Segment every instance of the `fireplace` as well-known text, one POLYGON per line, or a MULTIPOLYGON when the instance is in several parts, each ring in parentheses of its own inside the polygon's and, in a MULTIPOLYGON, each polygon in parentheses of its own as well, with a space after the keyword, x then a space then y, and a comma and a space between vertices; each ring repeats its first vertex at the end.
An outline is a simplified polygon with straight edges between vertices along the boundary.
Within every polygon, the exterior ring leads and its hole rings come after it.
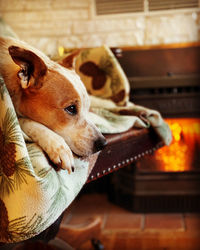
POLYGON ((166 120, 172 130, 173 138, 172 144, 168 147, 166 146, 158 150, 152 155, 147 156, 136 163, 113 174, 111 178, 110 192, 109 199, 115 203, 132 211, 139 212, 200 212, 200 98, 200 44, 186 44, 172 45, 160 47, 114 49, 113 50, 129 79, 131 86, 131 100, 136 104, 159 110, 166 120))

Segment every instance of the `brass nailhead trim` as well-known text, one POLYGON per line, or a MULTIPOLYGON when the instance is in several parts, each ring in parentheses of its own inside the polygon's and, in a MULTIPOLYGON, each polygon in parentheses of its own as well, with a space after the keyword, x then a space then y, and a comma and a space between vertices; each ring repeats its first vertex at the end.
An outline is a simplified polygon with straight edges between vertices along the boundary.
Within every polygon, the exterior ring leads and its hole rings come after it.
MULTIPOLYGON (((131 159, 127 159, 124 161, 120 162, 116 165, 113 165, 112 169, 117 169, 115 168, 120 167, 126 164, 127 163, 129 163, 137 160, 137 159, 142 157, 148 154, 152 154, 153 152, 154 151, 161 147, 162 145, 162 143, 161 143, 157 145, 152 149, 146 150, 147 151, 143 152, 142 153, 130 158, 131 159)), ((109 173, 111 170, 110 166, 107 170, 109 173)), ((106 172, 106 170, 104 170, 103 169, 102 174, 105 174, 106 172)), ((99 171, 96 175, 98 178, 100 175, 99 171)), ((91 179, 94 179, 94 177, 92 174, 91 179)), ((110 153, 109 151, 108 153, 110 153)))

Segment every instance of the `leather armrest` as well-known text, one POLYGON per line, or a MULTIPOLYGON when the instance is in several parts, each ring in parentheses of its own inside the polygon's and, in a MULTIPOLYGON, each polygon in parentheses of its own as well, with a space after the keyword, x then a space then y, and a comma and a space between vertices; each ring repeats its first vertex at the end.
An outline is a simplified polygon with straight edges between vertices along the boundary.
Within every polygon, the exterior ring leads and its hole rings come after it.
POLYGON ((152 154, 155 150, 163 146, 163 143, 155 132, 151 129, 139 129, 133 128, 123 133, 109 135, 105 135, 107 142, 107 146, 101 151, 93 168, 88 178, 87 182, 94 180, 114 171, 118 170, 118 169, 128 165, 131 163, 148 154, 152 154))

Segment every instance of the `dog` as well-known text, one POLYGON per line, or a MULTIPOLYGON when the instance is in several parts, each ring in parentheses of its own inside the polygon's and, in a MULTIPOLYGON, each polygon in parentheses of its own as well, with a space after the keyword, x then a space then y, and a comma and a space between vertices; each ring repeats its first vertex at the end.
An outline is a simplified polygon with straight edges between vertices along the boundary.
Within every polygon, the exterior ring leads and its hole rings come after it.
MULTIPOLYGON (((77 73, 71 67, 67 68, 52 60, 40 51, 25 43, 16 39, 0 37, 0 73, 4 80, 14 105, 17 114, 19 118, 21 129, 46 152, 52 162, 61 168, 68 170, 69 174, 73 171, 74 163, 73 153, 79 156, 87 156, 101 150, 106 144, 105 138, 94 124, 88 118, 89 109, 90 103, 88 95, 85 87, 77 73)), ((70 56, 68 61, 73 61, 73 56, 70 56)), ((71 66, 73 63, 69 63, 71 66)))

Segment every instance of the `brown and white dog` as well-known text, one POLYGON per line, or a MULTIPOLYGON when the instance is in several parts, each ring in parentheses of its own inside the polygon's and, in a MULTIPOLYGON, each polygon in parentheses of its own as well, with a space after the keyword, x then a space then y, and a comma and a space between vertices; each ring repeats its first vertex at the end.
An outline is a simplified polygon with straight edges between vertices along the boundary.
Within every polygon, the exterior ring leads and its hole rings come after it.
POLYGON ((22 129, 33 141, 37 142, 53 162, 70 173, 74 164, 72 151, 79 156, 87 156, 102 149, 106 143, 105 139, 95 125, 88 119, 89 107, 89 98, 86 90, 79 76, 72 69, 68 69, 51 60, 40 51, 21 41, 9 38, 0 38, 0 73, 4 79, 6 85, 11 97, 17 113, 19 117, 20 124, 22 129))

